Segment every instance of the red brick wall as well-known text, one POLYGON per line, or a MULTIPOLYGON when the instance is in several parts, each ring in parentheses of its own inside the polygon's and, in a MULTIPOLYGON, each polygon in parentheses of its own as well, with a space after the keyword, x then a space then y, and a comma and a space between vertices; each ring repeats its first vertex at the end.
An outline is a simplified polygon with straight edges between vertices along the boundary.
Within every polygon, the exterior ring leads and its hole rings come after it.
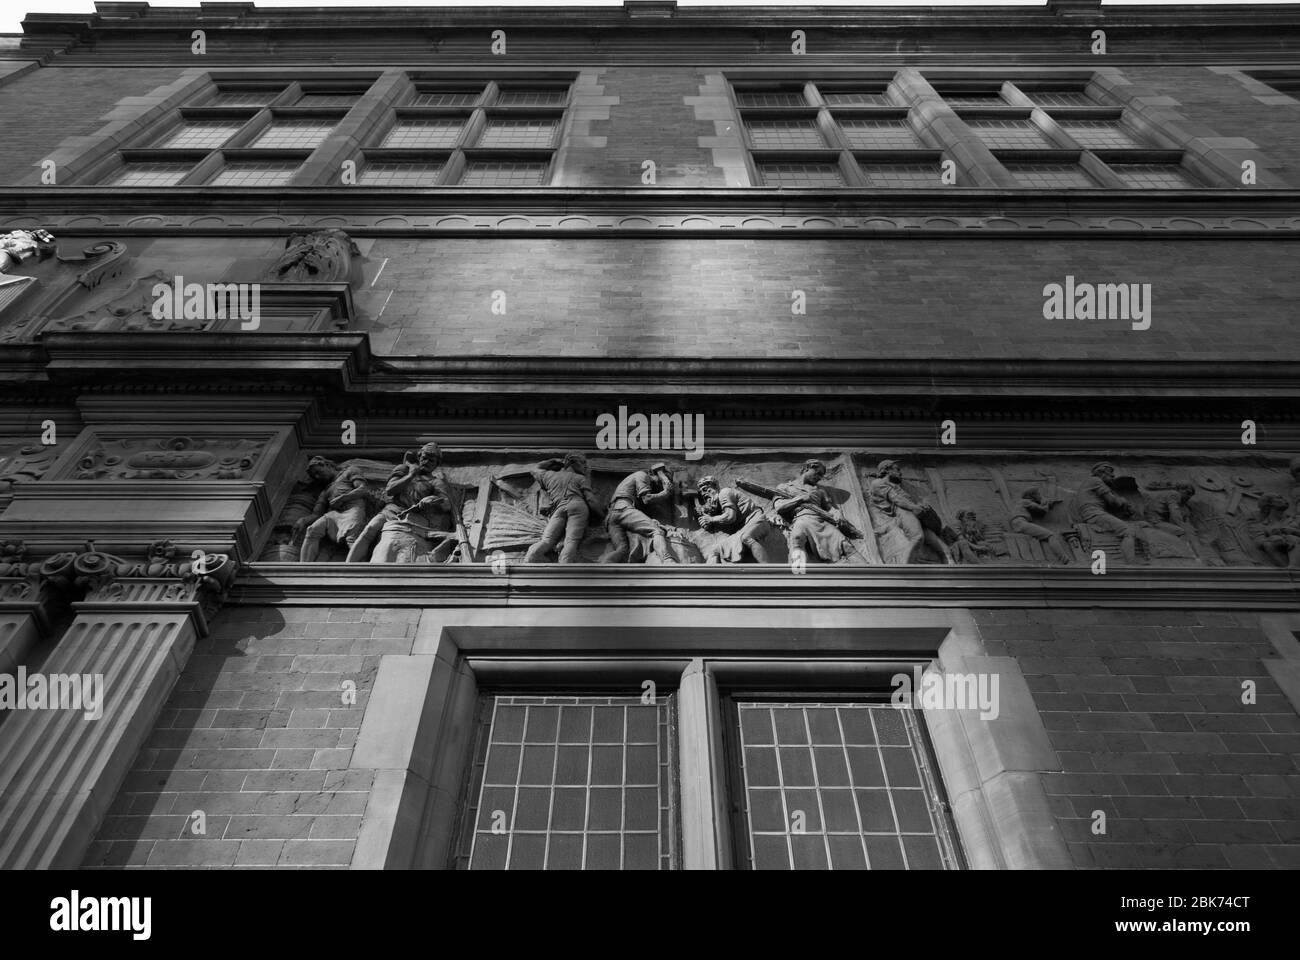
POLYGON ((347 769, 381 654, 409 653, 419 611, 380 608, 228 608, 221 612, 208 639, 200 641, 154 731, 137 760, 87 856, 86 866, 222 866, 345 867, 350 861, 371 785, 371 773, 347 769), (207 814, 206 836, 193 835, 188 817, 198 809, 207 814), (355 706, 342 703, 341 684, 350 680, 356 684, 355 706))
POLYGON ((1291 244, 1283 242, 1081 240, 1064 242, 989 237, 981 240, 905 239, 535 239, 377 240, 368 254, 373 269, 389 258, 380 279, 358 303, 379 321, 363 321, 377 353, 451 355, 944 358, 1293 359, 1300 357, 1291 306, 1300 296, 1300 278, 1291 244), (1044 320, 1043 285, 1063 282, 1067 274, 1079 281, 1151 283, 1154 305, 1151 329, 1136 332, 1123 320, 1044 320), (807 315, 791 315, 791 290, 807 292, 807 315), (491 314, 492 291, 500 289, 508 296, 505 316, 491 314))
MULTIPOLYGON (((1169 108, 1188 120, 1206 125, 1218 137, 1242 137, 1254 142, 1259 149, 1262 169, 1269 169, 1291 187, 1300 186, 1300 100, 1269 104, 1257 100, 1258 91, 1249 88, 1235 77, 1214 72, 1206 67, 1161 67, 1125 67, 1123 72, 1126 79, 1151 89, 1154 93, 1172 98, 1169 108)), ((1265 95, 1280 96, 1276 90, 1270 90, 1265 95)))
POLYGON ((1044 776, 1050 802, 1078 868, 1300 868, 1300 717, 1260 662, 1277 655, 1254 615, 1193 611, 1072 610, 998 610, 973 613, 991 654, 1015 656, 1023 670, 1062 768, 1044 776), (1243 680, 1256 682, 1256 704, 1242 704, 1243 680), (1106 814, 1106 834, 1092 834, 1094 810, 1106 814))
POLYGON ((39 185, 40 175, 39 164, 66 138, 93 134, 107 122, 105 116, 122 98, 143 95, 180 77, 180 68, 144 68, 98 67, 69 68, 47 67, 32 71, 0 86, 0 117, 5 117, 4 134, 0 138, 0 185, 39 185))

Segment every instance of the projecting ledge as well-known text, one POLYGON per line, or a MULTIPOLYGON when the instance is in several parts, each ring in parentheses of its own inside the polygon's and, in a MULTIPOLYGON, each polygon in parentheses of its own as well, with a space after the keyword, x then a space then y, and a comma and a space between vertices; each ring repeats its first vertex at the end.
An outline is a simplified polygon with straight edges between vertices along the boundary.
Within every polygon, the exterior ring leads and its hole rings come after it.
POLYGON ((1092 575, 1088 569, 974 566, 811 567, 798 576, 782 565, 688 566, 613 565, 592 564, 508 566, 496 574, 491 565, 354 564, 340 563, 253 563, 243 567, 230 595, 230 603, 254 605, 503 606, 589 605, 593 606, 836 607, 942 606, 947 607, 1075 607, 1291 609, 1300 604, 1300 578, 1294 570, 1260 568, 1111 568, 1106 575, 1092 575))

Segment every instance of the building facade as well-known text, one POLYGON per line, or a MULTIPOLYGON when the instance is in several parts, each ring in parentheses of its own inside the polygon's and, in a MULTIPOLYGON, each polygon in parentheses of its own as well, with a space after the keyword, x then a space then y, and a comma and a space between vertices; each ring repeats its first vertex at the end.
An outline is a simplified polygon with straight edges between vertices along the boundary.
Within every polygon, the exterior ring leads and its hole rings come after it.
POLYGON ((21 35, 0 38, 0 365, 0 866, 764 869, 1283 868, 1300 866, 1300 337, 1292 327, 1300 210, 1300 7, 1115 7, 1070 0, 1035 8, 712 8, 630 0, 621 7, 274 11, 245 3, 98 3, 94 15, 28 15, 21 35))

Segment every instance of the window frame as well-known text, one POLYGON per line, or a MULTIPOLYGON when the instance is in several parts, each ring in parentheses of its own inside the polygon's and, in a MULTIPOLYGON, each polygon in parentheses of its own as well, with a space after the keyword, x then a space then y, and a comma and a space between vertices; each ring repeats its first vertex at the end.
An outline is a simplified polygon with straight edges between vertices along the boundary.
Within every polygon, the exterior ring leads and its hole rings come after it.
MULTIPOLYGON (((462 787, 451 836, 452 843, 445 869, 456 871, 472 869, 471 863, 473 834, 477 833, 470 820, 471 801, 477 816, 479 798, 473 796, 475 784, 474 770, 480 755, 480 737, 485 734, 490 737, 491 721, 484 722, 481 717, 497 697, 619 697, 635 700, 637 696, 623 687, 604 689, 594 685, 526 686, 508 684, 502 687, 492 687, 478 690, 478 704, 474 721, 476 734, 469 742, 462 787), (472 845, 466 846, 467 836, 472 845)), ((670 871, 683 869, 678 731, 679 717, 677 690, 657 687, 655 696, 670 697, 668 731, 670 807, 671 811, 670 852, 670 871)), ((488 742, 483 741, 481 755, 486 758, 488 742)))
MULTIPOLYGON (((727 804, 730 810, 731 862, 737 870, 754 870, 747 854, 750 838, 750 827, 743 800, 745 790, 740 755, 739 702, 823 703, 838 701, 849 703, 888 703, 891 691, 884 677, 867 664, 871 685, 854 691, 840 685, 788 688, 779 682, 770 686, 744 686, 719 690, 722 738, 726 775, 727 804)), ((916 742, 913 753, 917 760, 921 786, 933 824, 943 870, 958 870, 967 868, 947 794, 937 768, 933 744, 920 711, 909 707, 897 707, 911 736, 916 742)))

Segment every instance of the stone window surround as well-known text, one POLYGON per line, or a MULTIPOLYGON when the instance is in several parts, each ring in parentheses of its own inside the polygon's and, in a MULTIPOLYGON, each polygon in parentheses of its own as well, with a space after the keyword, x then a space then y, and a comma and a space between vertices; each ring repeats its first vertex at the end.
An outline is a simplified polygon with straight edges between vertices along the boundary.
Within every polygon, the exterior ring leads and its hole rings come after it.
POLYGON ((718 612, 677 609, 600 607, 529 610, 502 608, 425 611, 412 654, 383 656, 350 765, 376 773, 352 869, 444 868, 449 860, 478 685, 605 683, 625 678, 633 691, 647 678, 677 688, 682 866, 687 869, 730 869, 732 857, 719 690, 778 669, 810 687, 862 685, 870 669, 900 673, 920 664, 950 672, 996 672, 1000 679, 1000 713, 996 720, 981 720, 974 711, 922 711, 968 866, 975 869, 1072 867, 1068 851, 1050 811, 1039 773, 1060 768, 1015 659, 987 655, 974 620, 962 610, 900 609, 884 611, 731 609, 718 612))
MULTIPOLYGON (((229 113, 254 112, 233 146, 197 151, 172 151, 195 164, 179 186, 203 184, 222 167, 223 149, 240 159, 289 157, 302 161, 289 186, 325 186, 337 184, 342 162, 349 159, 364 167, 366 145, 379 142, 374 133, 391 124, 395 108, 409 100, 417 86, 470 84, 489 91, 471 112, 479 117, 500 83, 509 87, 570 85, 568 104, 572 104, 572 87, 579 75, 577 70, 560 71, 502 67, 471 69, 413 68, 326 70, 316 67, 298 69, 234 68, 184 70, 175 82, 119 104, 105 119, 110 121, 93 134, 65 139, 48 157, 57 163, 60 183, 107 186, 126 162, 152 161, 163 153, 148 146, 162 128, 175 125, 183 110, 229 113), (267 126, 272 109, 291 115, 342 115, 331 134, 314 149, 293 151, 243 150, 241 144, 267 126), (264 107, 207 107, 205 102, 224 84, 246 86, 271 83, 284 88, 264 107), (323 85, 368 88, 351 107, 293 107, 303 88, 323 85)), ((548 183, 559 169, 573 112, 565 106, 488 106, 486 111, 501 116, 562 115, 549 155, 548 183)), ((465 161, 444 165, 441 183, 453 183, 465 161)), ((508 159, 521 150, 485 151, 508 159)), ((477 136, 482 120, 466 132, 467 140, 477 136)), ((430 113, 454 108, 411 108, 430 113)))
POLYGON ((724 73, 734 115, 743 121, 761 116, 815 116, 830 148, 817 151, 761 151, 758 159, 742 131, 750 185, 761 184, 755 165, 765 159, 823 159, 840 165, 846 188, 871 187, 860 166, 874 160, 934 162, 943 157, 957 164, 957 185, 978 188, 1025 189, 1001 161, 1074 163, 1081 165, 1102 189, 1132 189, 1107 166, 1109 161, 1173 163, 1185 166, 1194 180, 1211 187, 1239 186, 1239 152, 1254 145, 1236 138, 1208 138, 1167 109, 1166 98, 1147 97, 1131 91, 1121 69, 936 68, 916 67, 851 71, 815 70, 728 69, 724 73), (843 115, 892 117, 905 116, 923 149, 894 157, 890 151, 864 152, 847 144, 830 112, 843 115), (1048 142, 1043 151, 991 151, 963 119, 988 114, 1031 119, 1048 142), (1090 150, 1076 142, 1058 123, 1059 118, 1120 120, 1144 146, 1126 150, 1090 150), (983 84, 997 79, 1006 105, 1001 107, 951 107, 933 86, 983 84), (887 105, 847 107, 825 103, 817 84, 842 85, 849 81, 886 88, 887 105), (801 85, 807 105, 803 107, 741 107, 735 88, 801 85), (1066 84, 1081 87, 1096 103, 1090 107, 1061 107, 1036 104, 1025 91, 1066 84))

